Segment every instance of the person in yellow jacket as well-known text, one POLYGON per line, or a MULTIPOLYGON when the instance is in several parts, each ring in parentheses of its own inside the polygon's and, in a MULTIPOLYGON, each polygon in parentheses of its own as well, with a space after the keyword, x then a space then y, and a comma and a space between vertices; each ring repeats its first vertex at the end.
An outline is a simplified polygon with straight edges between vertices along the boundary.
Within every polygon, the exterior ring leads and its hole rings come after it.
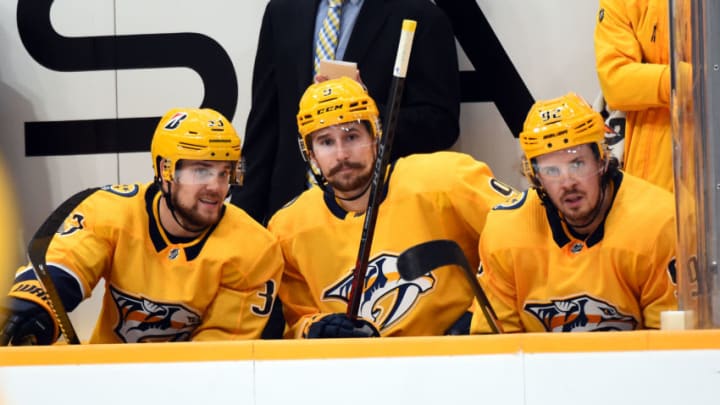
POLYGON ((594 37, 596 64, 600 86, 608 105, 611 109, 625 111, 627 115, 623 167, 625 172, 647 180, 673 192, 673 182, 671 128, 669 104, 670 96, 669 29, 667 0, 601 0, 594 37))

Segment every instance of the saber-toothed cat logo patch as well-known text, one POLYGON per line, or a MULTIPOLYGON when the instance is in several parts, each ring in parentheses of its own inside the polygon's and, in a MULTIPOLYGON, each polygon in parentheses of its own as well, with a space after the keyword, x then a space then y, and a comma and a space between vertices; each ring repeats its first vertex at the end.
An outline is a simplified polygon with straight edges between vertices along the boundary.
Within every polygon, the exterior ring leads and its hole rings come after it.
POLYGON ((540 321, 548 332, 609 331, 621 331, 634 330, 639 322, 634 317, 620 313, 615 306, 588 295, 582 295, 560 300, 552 300, 548 303, 525 304, 524 309, 540 321))
POLYGON ((118 310, 118 322, 114 331, 121 340, 127 343, 182 341, 188 341, 192 333, 200 324, 201 318, 199 314, 185 306, 173 303, 167 303, 155 302, 142 297, 135 297, 120 291, 113 286, 109 286, 110 292, 118 310))
MULTIPOLYGON (((412 308, 418 300, 421 294, 426 293, 434 287, 436 280, 431 273, 420 277, 412 281, 407 281, 401 278, 397 270, 397 256, 383 254, 371 261, 368 265, 363 293, 358 313, 360 317, 370 320, 382 330, 391 326, 404 317, 412 308)), ((322 295, 323 299, 337 299, 349 303, 349 293, 353 280, 353 274, 351 273, 334 285, 324 291, 322 295)))

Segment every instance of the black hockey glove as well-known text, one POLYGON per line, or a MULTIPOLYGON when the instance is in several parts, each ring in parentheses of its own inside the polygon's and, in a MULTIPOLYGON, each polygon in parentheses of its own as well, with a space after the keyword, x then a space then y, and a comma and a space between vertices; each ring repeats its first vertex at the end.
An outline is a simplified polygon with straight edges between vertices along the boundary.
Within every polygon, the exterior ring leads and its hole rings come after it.
POLYGON ((373 324, 367 321, 360 319, 354 321, 347 317, 346 313, 334 313, 325 316, 311 323, 305 334, 305 338, 348 338, 371 337, 379 337, 380 335, 378 331, 373 324))
POLYGON ((470 327, 473 313, 469 312, 465 312, 449 329, 445 331, 445 335, 468 335, 470 332, 470 327))
POLYGON ((60 335, 52 317, 42 306, 34 302, 23 299, 11 297, 7 297, 5 302, 0 305, 0 346, 6 346, 9 342, 16 346, 21 345, 48 345, 54 343, 60 335))

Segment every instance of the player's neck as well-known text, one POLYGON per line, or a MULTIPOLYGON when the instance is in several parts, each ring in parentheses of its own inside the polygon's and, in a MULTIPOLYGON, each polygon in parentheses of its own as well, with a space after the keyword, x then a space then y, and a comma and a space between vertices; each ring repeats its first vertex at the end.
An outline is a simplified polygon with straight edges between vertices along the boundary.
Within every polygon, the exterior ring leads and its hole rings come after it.
POLYGON ((613 191, 611 187, 607 187, 603 194, 603 198, 600 203, 601 207, 598 212, 593 221, 588 224, 584 226, 575 226, 566 222, 569 227, 571 227, 574 232, 581 235, 589 235, 593 233, 597 228, 604 220, 610 207, 611 202, 613 198, 613 191))
MULTIPOLYGON (((345 210, 349 212, 364 213, 367 209, 369 198, 369 189, 367 189, 359 196, 351 200, 345 199, 336 198, 337 203, 345 210)), ((345 197, 344 195, 340 197, 345 197)))

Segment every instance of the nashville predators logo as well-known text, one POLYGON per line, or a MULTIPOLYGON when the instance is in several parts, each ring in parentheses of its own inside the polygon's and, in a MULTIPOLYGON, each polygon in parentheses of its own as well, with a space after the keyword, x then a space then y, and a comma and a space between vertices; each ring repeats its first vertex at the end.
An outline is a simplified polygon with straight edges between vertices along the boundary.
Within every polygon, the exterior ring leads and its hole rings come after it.
POLYGON ((110 286, 110 293, 117 307, 119 320, 114 330, 118 337, 127 343, 182 341, 187 341, 200 322, 200 315, 182 305, 154 302, 141 297, 133 297, 110 286))
MULTIPOLYGON (((403 280, 398 273, 396 265, 397 257, 389 255, 380 255, 369 263, 363 288, 363 292, 358 313, 360 317, 370 320, 382 330, 390 327, 409 313, 422 294, 432 289, 436 281, 432 274, 425 275, 412 281, 403 280)), ((334 285, 324 291, 322 295, 323 299, 336 299, 349 303, 349 294, 353 280, 352 272, 334 285)))
POLYGON ((619 331, 634 330, 638 323, 632 316, 622 314, 612 305, 587 295, 583 295, 562 300, 553 300, 549 303, 526 304, 524 309, 540 321, 548 332, 609 331, 619 331))

